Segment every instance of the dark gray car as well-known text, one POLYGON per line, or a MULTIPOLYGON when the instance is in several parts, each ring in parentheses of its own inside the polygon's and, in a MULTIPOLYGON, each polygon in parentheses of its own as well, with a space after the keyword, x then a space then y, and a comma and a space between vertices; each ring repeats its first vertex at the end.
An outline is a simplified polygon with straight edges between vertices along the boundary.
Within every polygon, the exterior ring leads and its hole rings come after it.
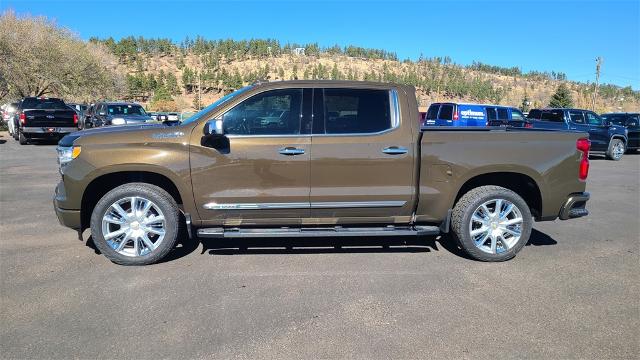
POLYGON ((154 121, 145 111, 141 105, 133 103, 123 102, 101 102, 96 104, 92 118, 92 124, 95 126, 121 125, 140 124, 154 121))

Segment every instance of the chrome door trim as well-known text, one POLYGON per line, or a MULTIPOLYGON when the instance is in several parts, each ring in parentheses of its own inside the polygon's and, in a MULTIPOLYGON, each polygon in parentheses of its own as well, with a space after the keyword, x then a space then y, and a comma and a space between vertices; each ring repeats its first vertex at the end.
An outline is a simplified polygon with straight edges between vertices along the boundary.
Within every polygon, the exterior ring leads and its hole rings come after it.
POLYGON ((292 203, 228 203, 220 204, 213 202, 204 205, 204 208, 210 210, 251 210, 274 209, 306 209, 310 208, 310 204, 308 202, 292 203))
POLYGON ((383 207, 401 207, 405 205, 407 201, 364 201, 362 202, 315 202, 311 203, 311 209, 337 208, 360 208, 383 207))
POLYGON ((289 203, 227 203, 221 204, 213 202, 205 204, 203 207, 209 210, 248 210, 283 209, 316 209, 339 208, 367 208, 390 207, 401 207, 405 205, 407 201, 365 201, 361 202, 317 202, 311 203, 307 202, 289 203))

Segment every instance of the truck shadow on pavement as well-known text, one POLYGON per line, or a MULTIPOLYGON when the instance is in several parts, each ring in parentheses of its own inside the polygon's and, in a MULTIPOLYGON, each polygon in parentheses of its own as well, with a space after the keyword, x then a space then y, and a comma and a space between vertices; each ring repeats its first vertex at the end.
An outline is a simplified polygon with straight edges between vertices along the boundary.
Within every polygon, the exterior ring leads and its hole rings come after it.
MULTIPOLYGON (((306 254, 359 253, 429 253, 433 251, 438 251, 442 248, 453 254, 468 259, 472 259, 458 247, 450 237, 444 236, 408 237, 371 237, 337 238, 333 237, 309 238, 271 238, 249 239, 207 239, 203 238, 189 239, 185 236, 181 237, 173 251, 159 263, 172 261, 188 255, 192 253, 201 246, 200 254, 223 256, 235 255, 306 254)), ((533 228, 530 239, 526 246, 541 246, 554 245, 558 242, 548 235, 533 228)), ((90 235, 85 244, 89 248, 93 249, 96 254, 101 254, 95 246, 90 235)))

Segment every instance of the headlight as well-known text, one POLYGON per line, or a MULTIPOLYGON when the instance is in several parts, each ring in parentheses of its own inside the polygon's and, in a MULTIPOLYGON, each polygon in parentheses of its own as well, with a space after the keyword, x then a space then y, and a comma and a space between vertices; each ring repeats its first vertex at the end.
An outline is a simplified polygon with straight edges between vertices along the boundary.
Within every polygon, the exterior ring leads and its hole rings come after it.
POLYGON ((124 119, 122 118, 113 118, 111 122, 112 125, 124 125, 126 123, 124 119))
POLYGON ((80 146, 72 146, 68 147, 58 146, 57 149, 58 158, 58 162, 61 167, 79 156, 81 152, 80 146))

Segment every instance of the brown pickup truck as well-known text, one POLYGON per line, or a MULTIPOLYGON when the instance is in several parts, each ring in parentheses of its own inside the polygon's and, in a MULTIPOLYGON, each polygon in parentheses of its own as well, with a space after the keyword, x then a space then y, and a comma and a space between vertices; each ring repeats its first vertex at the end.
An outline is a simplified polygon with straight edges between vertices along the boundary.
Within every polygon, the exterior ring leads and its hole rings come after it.
POLYGON ((68 135, 59 142, 58 154, 62 178, 55 191, 54 206, 61 224, 81 231, 90 227, 94 243, 105 256, 118 264, 141 265, 159 261, 171 251, 177 240, 180 227, 185 226, 189 236, 234 238, 249 237, 305 237, 434 235, 445 232, 473 258, 485 261, 509 260, 527 243, 534 221, 575 218, 589 214, 585 208, 589 195, 584 192, 588 168, 589 141, 585 133, 524 129, 470 128, 420 128, 418 107, 413 87, 392 84, 332 81, 284 81, 251 85, 224 97, 174 128, 157 125, 123 126, 85 130, 68 135))

